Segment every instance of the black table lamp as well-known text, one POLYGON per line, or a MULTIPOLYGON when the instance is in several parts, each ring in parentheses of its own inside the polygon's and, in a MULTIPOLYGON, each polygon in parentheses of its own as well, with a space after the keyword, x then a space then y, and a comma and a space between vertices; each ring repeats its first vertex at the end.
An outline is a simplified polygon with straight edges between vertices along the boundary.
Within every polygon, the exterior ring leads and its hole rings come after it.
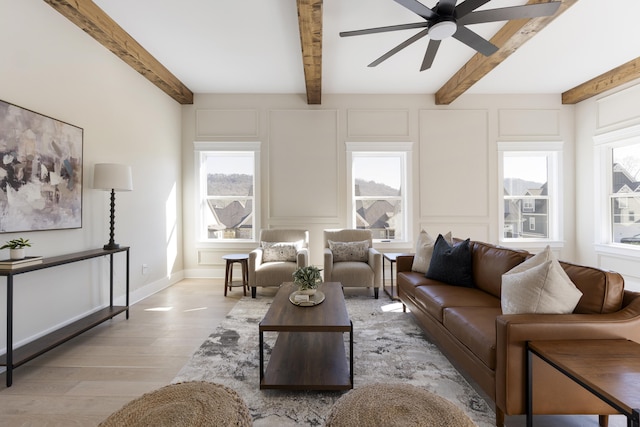
POLYGON ((114 242, 115 205, 115 191, 133 191, 131 167, 127 165, 108 163, 101 164, 96 164, 94 168, 93 188, 104 190, 111 190, 110 221, 110 238, 109 243, 104 245, 104 250, 118 249, 120 245, 114 242))

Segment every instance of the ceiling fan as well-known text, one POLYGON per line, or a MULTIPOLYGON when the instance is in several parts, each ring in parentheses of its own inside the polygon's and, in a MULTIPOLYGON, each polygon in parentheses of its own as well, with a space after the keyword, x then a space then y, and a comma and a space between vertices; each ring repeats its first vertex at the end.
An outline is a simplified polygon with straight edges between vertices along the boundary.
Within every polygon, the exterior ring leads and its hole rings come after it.
POLYGON ((488 56, 496 52, 499 48, 465 26, 467 25, 509 20, 530 18, 553 15, 561 5, 561 1, 557 1, 476 11, 477 9, 491 0, 466 0, 456 6, 457 0, 440 0, 433 8, 429 8, 416 0, 393 0, 421 17, 424 21, 413 23, 342 32, 338 34, 343 37, 419 28, 426 28, 409 38, 368 65, 370 67, 375 67, 401 50, 425 36, 429 36, 430 40, 421 66, 420 71, 428 70, 432 65, 439 47, 442 40, 451 36, 482 54, 488 56))

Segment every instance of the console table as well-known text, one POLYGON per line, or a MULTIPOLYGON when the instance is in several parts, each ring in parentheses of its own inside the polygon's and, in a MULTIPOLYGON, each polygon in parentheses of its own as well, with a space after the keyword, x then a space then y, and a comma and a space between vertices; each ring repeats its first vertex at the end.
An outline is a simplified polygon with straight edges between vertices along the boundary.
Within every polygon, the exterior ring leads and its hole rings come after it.
POLYGON ((7 324, 6 347, 6 354, 0 356, 0 366, 6 366, 6 386, 11 387, 13 369, 25 363, 107 320, 121 313, 126 312, 126 318, 129 319, 129 247, 119 247, 121 248, 107 250, 103 249, 90 250, 43 259, 42 263, 13 269, 12 270, 0 269, 0 276, 6 277, 7 294, 6 303, 7 324), (13 294, 14 276, 26 273, 95 258, 109 255, 110 269, 110 297, 109 306, 92 313, 87 316, 18 348, 13 349, 13 294), (126 252, 126 306, 113 306, 113 255, 120 252, 126 252))

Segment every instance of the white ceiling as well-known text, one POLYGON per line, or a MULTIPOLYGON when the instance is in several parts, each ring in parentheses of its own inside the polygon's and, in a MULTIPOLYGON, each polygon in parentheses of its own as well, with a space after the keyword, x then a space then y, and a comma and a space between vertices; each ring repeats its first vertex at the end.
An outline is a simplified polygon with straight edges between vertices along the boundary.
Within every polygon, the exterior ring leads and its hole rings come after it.
MULTIPOLYGON (((304 93, 305 89, 297 15, 296 0, 93 0, 112 18, 188 87, 193 93, 304 93)), ((465 93, 561 93, 626 62, 640 56, 640 0, 580 0, 465 93)), ((420 18, 392 0, 323 0, 322 93, 434 93, 476 52, 452 38, 443 41, 432 68, 423 72, 419 69, 428 41, 425 37, 373 69, 366 65, 420 30, 415 30, 342 38, 338 37, 338 32, 374 27, 419 22, 420 18)), ((489 39, 503 23, 474 25, 469 28, 489 39)), ((524 4, 527 0, 491 0, 483 10, 524 4)), ((437 0, 421 0, 426 6, 433 7, 437 0)))

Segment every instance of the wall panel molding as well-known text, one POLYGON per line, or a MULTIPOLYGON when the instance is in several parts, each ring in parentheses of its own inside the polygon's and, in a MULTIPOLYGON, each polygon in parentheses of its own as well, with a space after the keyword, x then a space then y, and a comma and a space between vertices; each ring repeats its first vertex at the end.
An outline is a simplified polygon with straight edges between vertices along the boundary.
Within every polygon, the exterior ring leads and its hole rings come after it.
POLYGON ((347 112, 347 138, 389 138, 391 137, 404 138, 409 138, 409 110, 401 109, 397 110, 349 109, 347 112))
POLYGON ((502 109, 498 111, 498 125, 500 138, 520 137, 560 137, 560 111, 556 109, 552 110, 540 109, 502 109))
POLYGON ((637 99, 640 99, 640 83, 630 87, 599 99, 596 101, 597 129, 600 129, 621 124, 636 119, 640 119, 640 104, 637 99))
POLYGON ((259 117, 258 110, 251 109, 247 110, 199 109, 196 112, 196 138, 218 137, 221 138, 227 137, 240 138, 258 138, 259 132, 259 117))
POLYGON ((305 219, 318 218, 323 222, 334 222, 338 217, 339 195, 344 193, 338 189, 339 177, 338 110, 270 110, 269 115, 268 185, 266 187, 268 192, 263 199, 267 204, 267 223, 272 224, 275 220, 290 218, 305 219))

